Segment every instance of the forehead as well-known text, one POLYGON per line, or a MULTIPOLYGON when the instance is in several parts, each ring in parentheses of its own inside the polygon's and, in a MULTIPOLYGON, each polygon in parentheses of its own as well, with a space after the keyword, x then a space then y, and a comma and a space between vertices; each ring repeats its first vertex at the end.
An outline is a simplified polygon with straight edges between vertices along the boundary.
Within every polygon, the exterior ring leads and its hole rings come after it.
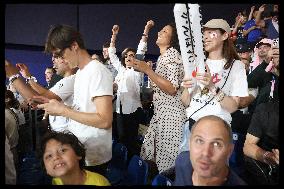
POLYGON ((46 69, 45 73, 53 73, 53 71, 52 70, 48 68, 49 69, 46 69))
POLYGON ((130 50, 130 52, 129 50, 126 54, 128 55, 131 54, 135 54, 135 52, 134 52, 130 50))
POLYGON ((170 25, 166 25, 165 28, 164 26, 162 30, 169 31, 167 32, 172 32, 172 27, 170 25))
POLYGON ((259 48, 270 48, 270 46, 266 44, 263 44, 258 47, 259 48))
POLYGON ((210 139, 219 138, 225 139, 228 138, 229 133, 225 127, 224 123, 220 122, 222 121, 212 120, 203 120, 199 122, 194 129, 192 133, 192 136, 198 135, 204 138, 210 139))
POLYGON ((204 32, 214 32, 212 31, 216 32, 220 32, 221 31, 217 28, 204 28, 204 32))

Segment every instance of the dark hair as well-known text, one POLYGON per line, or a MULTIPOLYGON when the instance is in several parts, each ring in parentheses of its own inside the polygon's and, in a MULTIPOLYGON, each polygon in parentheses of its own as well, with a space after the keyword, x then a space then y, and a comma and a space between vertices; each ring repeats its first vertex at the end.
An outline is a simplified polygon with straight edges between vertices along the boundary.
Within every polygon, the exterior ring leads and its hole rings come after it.
POLYGON ((231 143, 233 142, 233 138, 232 129, 231 127, 226 121, 219 117, 214 115, 209 115, 205 116, 197 120, 193 125, 191 129, 191 133, 193 133, 193 132, 196 127, 200 122, 200 121, 205 120, 209 120, 221 122, 226 130, 228 131, 229 138, 229 142, 231 143))
MULTIPOLYGON (((240 59, 239 55, 238 55, 235 47, 233 42, 230 38, 229 34, 228 33, 228 38, 224 41, 222 50, 222 54, 223 56, 227 61, 224 66, 224 69, 226 69, 230 68, 233 63, 233 60, 240 60, 240 59)), ((220 28, 216 28, 221 32, 222 36, 226 31, 220 28)), ((205 52, 205 56, 208 57, 209 53, 207 52, 205 52)))
POLYGON ((109 48, 110 46, 110 42, 106 42, 103 44, 103 48, 109 48))
POLYGON ((80 170, 81 168, 82 170, 85 165, 85 162, 86 150, 84 146, 74 134, 69 131, 58 132, 54 131, 48 131, 43 137, 41 141, 41 149, 40 149, 42 161, 43 163, 43 156, 45 151, 46 145, 49 140, 53 139, 63 144, 69 144, 73 149, 77 156, 82 157, 79 161, 80 170))
POLYGON ((19 101, 16 99, 13 92, 9 90, 6 90, 5 93, 5 108, 13 108, 18 109, 20 105, 19 101))
POLYGON ((177 25, 173 22, 172 22, 168 24, 167 25, 171 26, 172 30, 172 36, 170 42, 170 47, 169 45, 168 49, 172 47, 179 51, 180 53, 180 47, 178 37, 176 26, 177 25))
POLYGON ((45 45, 45 52, 50 53, 58 48, 58 49, 62 50, 67 48, 71 46, 73 42, 77 42, 79 47, 82 49, 85 49, 85 46, 82 37, 82 35, 72 27, 68 25, 58 25, 54 26, 51 26, 51 27, 48 33, 45 45))
POLYGON ((136 50, 132 48, 128 47, 129 48, 124 49, 122 53, 121 54, 121 63, 125 68, 126 66, 125 61, 125 57, 128 52, 130 51, 135 53, 136 55, 136 50))

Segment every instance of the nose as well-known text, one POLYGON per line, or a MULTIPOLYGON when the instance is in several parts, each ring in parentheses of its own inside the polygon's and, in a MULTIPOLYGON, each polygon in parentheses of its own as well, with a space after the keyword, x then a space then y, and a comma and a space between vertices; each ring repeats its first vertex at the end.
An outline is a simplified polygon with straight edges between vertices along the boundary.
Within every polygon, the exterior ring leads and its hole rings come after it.
POLYGON ((61 158, 59 157, 61 157, 59 152, 55 152, 57 153, 54 153, 53 158, 53 160, 57 160, 61 158))
POLYGON ((211 145, 209 144, 204 144, 202 148, 202 152, 203 156, 207 157, 211 157, 213 152, 213 149, 211 145))

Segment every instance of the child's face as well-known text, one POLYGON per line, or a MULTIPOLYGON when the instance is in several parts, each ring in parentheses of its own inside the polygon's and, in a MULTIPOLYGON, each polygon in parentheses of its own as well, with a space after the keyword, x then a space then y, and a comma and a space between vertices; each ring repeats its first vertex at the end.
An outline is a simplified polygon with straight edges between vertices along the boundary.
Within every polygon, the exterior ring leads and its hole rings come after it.
POLYGON ((67 176, 71 173, 80 170, 79 163, 79 161, 82 157, 77 156, 75 152, 72 147, 68 144, 63 144, 54 139, 50 139, 46 144, 45 153, 44 151, 43 157, 44 163, 48 174, 53 177, 58 177, 67 176))

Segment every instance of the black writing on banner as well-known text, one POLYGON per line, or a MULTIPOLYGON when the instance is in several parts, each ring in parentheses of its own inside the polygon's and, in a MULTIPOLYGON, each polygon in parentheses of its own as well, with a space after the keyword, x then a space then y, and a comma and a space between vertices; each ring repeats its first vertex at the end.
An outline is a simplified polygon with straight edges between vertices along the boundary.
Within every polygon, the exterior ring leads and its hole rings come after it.
POLYGON ((187 12, 183 12, 181 16, 181 18, 185 21, 182 23, 186 23, 182 25, 183 31, 184 36, 187 36, 185 37, 184 38, 186 42, 186 53, 188 54, 188 58, 189 62, 193 62, 195 56, 196 57, 196 55, 194 55, 193 51, 194 45, 194 39, 191 34, 190 36, 189 33, 190 31, 191 33, 190 26, 188 26, 192 23, 188 21, 188 16, 187 12))

